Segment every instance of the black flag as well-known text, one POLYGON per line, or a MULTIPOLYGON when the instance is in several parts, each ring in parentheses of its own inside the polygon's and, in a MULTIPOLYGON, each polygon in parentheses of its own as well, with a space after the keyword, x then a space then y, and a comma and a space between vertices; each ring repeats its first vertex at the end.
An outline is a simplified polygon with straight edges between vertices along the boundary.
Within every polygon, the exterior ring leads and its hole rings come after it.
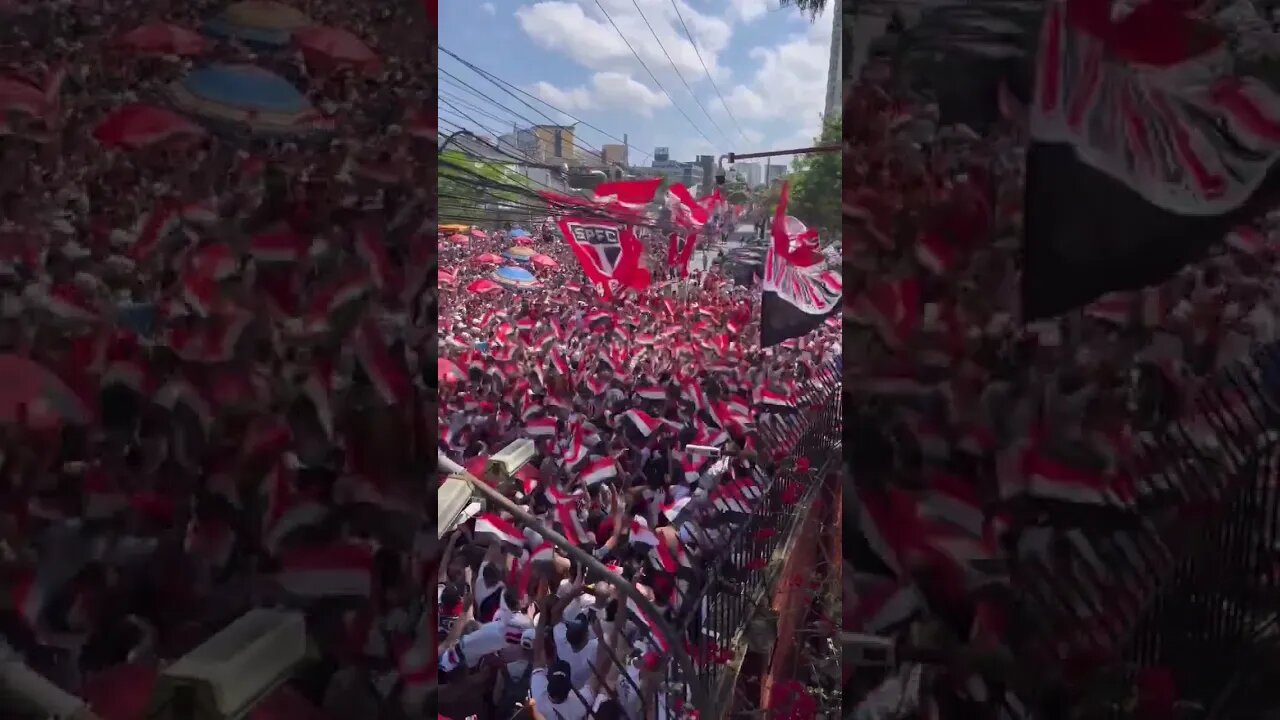
POLYGON ((1178 3, 1139 3, 1128 15, 1111 16, 1112 0, 1052 0, 1045 9, 1033 97, 1029 108, 1031 137, 1027 165, 1022 303, 1025 322, 1053 316, 1087 304, 1107 292, 1136 289, 1163 281, 1186 265, 1201 258, 1238 223, 1247 222, 1275 198, 1280 154, 1280 93, 1242 58, 1232 56, 1232 39, 1178 3))

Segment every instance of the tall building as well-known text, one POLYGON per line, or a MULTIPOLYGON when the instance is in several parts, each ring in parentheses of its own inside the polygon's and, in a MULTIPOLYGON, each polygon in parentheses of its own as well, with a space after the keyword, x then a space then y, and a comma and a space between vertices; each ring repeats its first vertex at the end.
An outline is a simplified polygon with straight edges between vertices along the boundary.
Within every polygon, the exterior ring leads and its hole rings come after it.
POLYGON ((783 179, 787 174, 787 166, 782 164, 769 164, 766 169, 765 183, 770 185, 777 180, 783 179))
POLYGON ((627 146, 622 144, 603 144, 601 147, 602 159, 605 164, 610 164, 614 163, 627 166, 627 146))
POLYGON ((664 163, 669 162, 669 147, 655 147, 653 155, 653 163, 654 167, 657 167, 664 163))
POLYGON ((638 177, 644 178, 661 177, 671 183, 680 183, 696 193, 698 186, 702 184, 704 180, 703 168, 698 163, 687 163, 669 162, 659 166, 634 168, 632 172, 638 177))
POLYGON ((824 118, 838 116, 841 112, 842 107, 843 31, 843 13, 838 9, 832 12, 833 20, 829 65, 824 110, 824 118))
POLYGON ((578 159, 574 149, 575 141, 575 126, 537 125, 530 128, 518 129, 499 138, 499 145, 505 149, 515 149, 541 163, 554 163, 578 159))
POLYGON ((563 160, 571 160, 575 158, 574 145, 574 134, 575 128, 571 126, 541 125, 532 128, 537 139, 538 153, 548 161, 563 160))
POLYGON ((735 163, 734 168, 739 178, 750 188, 756 188, 763 184, 763 167, 760 163, 750 162, 735 163))

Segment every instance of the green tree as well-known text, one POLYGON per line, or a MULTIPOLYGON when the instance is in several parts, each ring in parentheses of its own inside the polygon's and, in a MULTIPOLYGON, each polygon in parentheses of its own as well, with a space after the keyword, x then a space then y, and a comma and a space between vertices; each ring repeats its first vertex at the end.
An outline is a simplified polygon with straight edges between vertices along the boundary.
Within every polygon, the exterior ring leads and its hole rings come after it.
MULTIPOLYGON (((839 232, 841 226, 842 158, 839 152, 824 152, 802 155, 794 161, 790 179, 790 195, 788 212, 812 227, 816 227, 826 235, 839 232)), ((839 117, 832 117, 825 121, 820 138, 814 144, 822 146, 840 145, 842 124, 839 117)))
POLYGON ((779 5, 782 7, 794 7, 810 17, 811 20, 816 18, 826 8, 826 0, 780 0, 779 5))
POLYGON ((447 150, 439 155, 438 188, 440 222, 470 224, 485 220, 518 220, 531 215, 541 202, 532 189, 532 181, 514 169, 511 165, 485 159, 457 150, 447 150))
POLYGON ((727 183, 723 188, 722 193, 727 202, 734 204, 742 204, 751 201, 751 193, 744 180, 738 179, 733 182, 727 183))

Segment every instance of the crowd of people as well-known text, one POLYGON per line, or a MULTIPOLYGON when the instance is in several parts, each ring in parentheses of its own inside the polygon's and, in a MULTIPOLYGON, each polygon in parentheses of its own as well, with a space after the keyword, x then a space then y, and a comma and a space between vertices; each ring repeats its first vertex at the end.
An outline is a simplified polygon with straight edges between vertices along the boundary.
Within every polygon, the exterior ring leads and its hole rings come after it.
MULTIPOLYGON (((1190 429, 1182 451, 1229 473, 1228 430, 1198 414, 1204 407, 1232 407, 1245 419, 1266 412, 1239 391, 1219 394, 1215 377, 1280 338, 1280 251, 1270 221, 1236 228, 1211 258, 1186 268, 1162 285, 1110 295, 1060 318, 1024 324, 1018 317, 1026 118, 1012 97, 1003 94, 1004 118, 981 133, 966 127, 939 127, 938 108, 928 97, 907 89, 883 62, 874 62, 846 95, 844 164, 846 336, 853 358, 845 366, 852 416, 847 422, 852 488, 846 513, 856 531, 846 536, 846 630, 895 639, 902 664, 887 673, 868 665, 847 667, 860 717, 1021 717, 1030 701, 1066 709, 1097 672, 1132 683, 1121 660, 1123 639, 1209 498, 1177 486, 1182 472, 1165 473, 1187 458, 1167 447, 1156 455, 1143 448, 1172 422, 1190 429)), ((1148 700, 1134 685, 1120 682, 1115 707, 1148 700)))
POLYGON ((315 654, 264 705, 282 703, 294 717, 426 717, 423 674, 431 663, 414 655, 429 642, 425 570, 428 493, 420 481, 430 459, 428 373, 433 169, 429 110, 436 102, 433 33, 420 3, 351 3, 311 0, 296 5, 314 25, 349 31, 375 52, 378 62, 355 67, 304 54, 290 41, 279 45, 208 35, 200 48, 143 48, 121 41, 132 29, 163 23, 194 34, 228 2, 107 1, 0 4, 0 367, 0 633, 6 709, 41 716, 141 719, 158 668, 190 651, 251 607, 278 606, 303 610, 315 654), (204 131, 121 146, 106 144, 94 130, 114 110, 131 103, 170 108, 168 85, 209 63, 256 66, 289 81, 326 117, 324 132, 295 135, 195 121, 204 131), (60 690, 35 693, 59 706, 23 708, 6 681, 21 664, 60 690), (348 581, 336 586, 315 579, 318 567, 345 571, 348 581), (27 102, 33 88, 46 102, 27 102))
POLYGON ((706 649, 708 628, 698 610, 707 569, 786 460, 787 444, 762 438, 796 438, 795 412, 816 389, 835 386, 822 375, 841 351, 838 317, 805 336, 764 351, 759 346, 759 288, 732 284, 715 266, 686 280, 667 275, 664 240, 649 239, 646 262, 656 280, 645 292, 627 292, 614 303, 601 302, 585 279, 569 247, 548 225, 530 234, 513 228, 442 235, 439 255, 441 360, 439 419, 442 451, 483 478, 486 459, 521 438, 534 441, 537 453, 505 490, 525 510, 587 551, 648 599, 680 637, 665 638, 635 603, 497 507, 467 518, 447 543, 451 553, 440 589, 441 715, 510 717, 517 704, 534 718, 672 717, 686 696, 668 683, 673 642, 706 649), (506 264, 526 268, 537 285, 516 288, 499 282, 494 268, 506 264), (711 446, 726 452, 718 461, 689 446, 711 446))

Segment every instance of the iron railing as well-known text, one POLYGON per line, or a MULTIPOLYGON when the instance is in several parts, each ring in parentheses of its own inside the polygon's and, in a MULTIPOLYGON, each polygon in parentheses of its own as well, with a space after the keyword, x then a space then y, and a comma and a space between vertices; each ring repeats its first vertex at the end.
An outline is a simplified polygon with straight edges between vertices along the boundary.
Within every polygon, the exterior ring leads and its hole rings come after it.
POLYGON ((842 418, 839 365, 825 366, 806 382, 798 396, 796 414, 777 414, 759 425, 761 461, 751 469, 763 492, 744 514, 732 519, 732 529, 682 603, 677 626, 688 646, 698 683, 709 691, 718 718, 756 708, 733 707, 733 697, 722 684, 734 682, 737 677, 724 671, 742 647, 734 647, 767 600, 776 575, 773 561, 787 547, 793 533, 802 527, 804 515, 827 475, 840 467, 842 418))
POLYGON ((823 476, 840 462, 841 421, 839 366, 825 366, 802 384, 794 412, 772 413, 758 422, 759 443, 749 469, 756 490, 729 490, 752 483, 733 482, 723 473, 727 464, 745 458, 740 454, 727 457, 701 480, 712 502, 728 503, 700 516, 698 524, 721 540, 686 544, 681 549, 688 562, 676 575, 676 600, 667 610, 639 594, 635 586, 485 483, 469 476, 453 461, 439 456, 442 468, 466 479, 491 508, 508 513, 518 524, 532 528, 587 573, 587 579, 598 587, 610 585, 621 602, 604 607, 614 620, 648 618, 649 631, 604 651, 603 663, 593 670, 604 695, 624 706, 628 714, 672 718, 725 716, 729 710, 716 695, 724 664, 723 653, 754 616, 755 600, 763 595, 770 583, 769 561, 785 545, 811 496, 822 486, 823 476))
POLYGON ((1067 519, 1040 512, 1017 518, 1021 537, 1043 532, 1052 538, 1052 559, 1015 557, 1010 574, 1027 616, 1037 619, 1037 629, 1015 651, 1038 668, 1056 667, 1062 682, 1050 687, 1039 685, 1018 693, 1037 717, 1065 717, 1066 706, 1079 718, 1129 718, 1150 703, 1174 699, 1183 718, 1239 717, 1261 686, 1250 675, 1268 653, 1276 655, 1275 626, 1280 609, 1280 447, 1280 344, 1261 349, 1199 390, 1193 404, 1174 419, 1141 433, 1133 468, 1134 496, 1121 513, 1067 519))

